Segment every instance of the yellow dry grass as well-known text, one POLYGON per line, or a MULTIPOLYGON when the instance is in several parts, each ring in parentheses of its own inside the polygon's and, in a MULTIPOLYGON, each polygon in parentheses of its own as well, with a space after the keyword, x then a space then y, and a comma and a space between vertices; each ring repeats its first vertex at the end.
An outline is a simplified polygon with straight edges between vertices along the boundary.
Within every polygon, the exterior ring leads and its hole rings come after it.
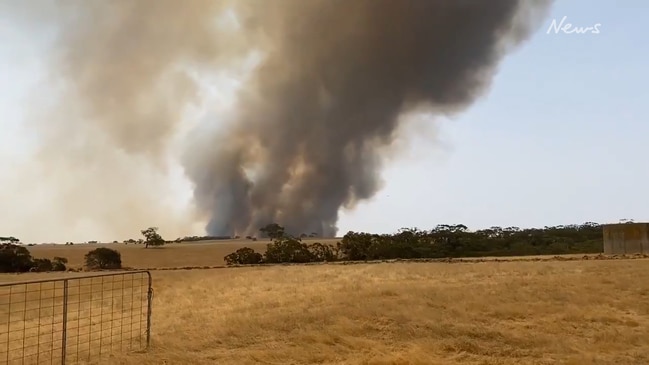
MULTIPOLYGON (((649 259, 590 261, 443 263, 404 263, 365 265, 286 266, 183 271, 152 271, 154 287, 152 346, 146 354, 115 355, 104 363, 117 364, 421 364, 648 364, 649 357, 649 281, 643 280, 649 267, 649 259)), ((44 274, 4 275, 3 280, 43 278, 44 274)))

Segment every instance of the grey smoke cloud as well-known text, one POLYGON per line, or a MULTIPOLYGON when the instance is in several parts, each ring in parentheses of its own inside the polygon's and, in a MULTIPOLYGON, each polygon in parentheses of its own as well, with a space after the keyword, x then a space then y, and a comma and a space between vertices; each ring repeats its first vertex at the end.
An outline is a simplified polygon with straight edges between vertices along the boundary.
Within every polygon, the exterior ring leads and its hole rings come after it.
POLYGON ((208 218, 207 233, 214 235, 255 234, 262 225, 276 221, 292 232, 335 236, 339 210, 371 197, 381 188, 380 171, 398 127, 399 116, 418 107, 440 115, 460 112, 485 93, 503 56, 527 39, 544 18, 551 1, 499 0, 484 1, 464 0, 265 0, 229 1, 225 0, 91 1, 58 2, 55 18, 59 33, 51 63, 53 70, 66 84, 61 106, 77 112, 78 118, 59 117, 36 125, 45 133, 40 158, 50 169, 51 182, 73 190, 70 175, 66 185, 56 175, 63 165, 86 173, 93 166, 97 187, 87 189, 76 201, 88 201, 102 191, 103 213, 95 216, 109 226, 119 220, 126 231, 132 223, 161 218, 155 196, 165 193, 155 187, 153 176, 162 176, 168 167, 166 156, 187 104, 201 102, 197 82, 184 71, 188 68, 216 72, 238 68, 254 52, 260 57, 237 95, 236 112, 222 127, 187 141, 182 157, 186 174, 194 184, 194 200, 199 211, 208 218), (130 182, 110 178, 111 185, 100 183, 101 177, 116 171, 131 171, 130 182), (127 222, 118 217, 131 202, 147 203, 133 210, 127 222))

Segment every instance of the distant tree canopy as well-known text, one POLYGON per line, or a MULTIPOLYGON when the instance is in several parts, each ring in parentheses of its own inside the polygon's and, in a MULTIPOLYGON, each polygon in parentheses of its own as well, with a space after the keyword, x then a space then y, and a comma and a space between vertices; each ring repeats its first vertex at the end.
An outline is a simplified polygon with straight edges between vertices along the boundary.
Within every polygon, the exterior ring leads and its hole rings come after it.
POLYGON ((230 236, 212 236, 206 235, 208 236, 191 236, 179 237, 173 241, 176 242, 188 242, 203 241, 224 240, 228 240, 234 238, 230 236))
POLYGON ((285 228, 276 223, 270 223, 263 227, 258 230, 263 234, 261 235, 263 235, 272 239, 277 239, 281 238, 285 236, 285 228))
POLYGON ((0 244, 4 243, 17 244, 21 241, 20 240, 13 236, 5 237, 0 236, 0 244))
POLYGON ((158 232, 158 227, 151 227, 141 231, 145 238, 144 243, 146 249, 150 246, 159 247, 164 245, 165 241, 158 232))
MULTIPOLYGON (((415 228, 404 228, 393 234, 375 234, 350 231, 335 245, 316 242, 309 244, 298 238, 285 234, 284 228, 275 223, 263 227, 259 230, 272 238, 260 263, 333 261, 337 260, 350 261, 366 260, 463 257, 540 255, 547 254, 597 253, 602 252, 602 226, 596 223, 588 222, 583 224, 523 229, 516 227, 495 227, 474 231, 469 230, 467 226, 460 224, 441 224, 430 230, 422 230, 415 228)), ((229 264, 245 264, 237 261, 236 254, 225 261, 229 264)), ((255 251, 246 247, 247 258, 255 251)))

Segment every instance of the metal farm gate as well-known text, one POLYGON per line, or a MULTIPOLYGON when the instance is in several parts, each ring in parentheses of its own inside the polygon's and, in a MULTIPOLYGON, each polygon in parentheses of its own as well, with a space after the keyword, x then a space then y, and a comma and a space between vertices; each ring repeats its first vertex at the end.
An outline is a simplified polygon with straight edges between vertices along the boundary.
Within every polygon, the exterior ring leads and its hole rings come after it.
POLYGON ((93 360, 105 354, 127 351, 140 351, 148 348, 150 338, 152 295, 152 278, 148 271, 108 273, 59 279, 0 283, 0 365, 19 364, 68 364, 93 360))

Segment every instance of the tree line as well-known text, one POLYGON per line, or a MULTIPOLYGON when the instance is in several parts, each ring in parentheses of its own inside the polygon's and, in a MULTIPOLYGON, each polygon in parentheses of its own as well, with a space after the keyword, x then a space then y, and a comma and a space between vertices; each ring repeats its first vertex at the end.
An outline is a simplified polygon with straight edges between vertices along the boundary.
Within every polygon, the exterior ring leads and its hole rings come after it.
POLYGON ((422 230, 415 228, 404 228, 393 234, 376 234, 350 231, 334 244, 312 243, 303 242, 302 237, 287 234, 283 227, 275 223, 270 224, 260 229, 261 233, 269 237, 272 241, 267 246, 265 253, 261 254, 248 247, 244 247, 224 257, 227 265, 270 263, 297 263, 331 261, 354 261, 427 258, 450 258, 496 256, 552 255, 566 254, 597 253, 602 252, 602 224, 588 222, 580 225, 565 225, 540 228, 498 227, 473 231, 463 224, 450 225, 446 224, 439 225, 430 230, 422 230))
MULTIPOLYGON (((396 259, 435 258, 451 258, 493 256, 553 255, 602 252, 602 225, 588 222, 583 224, 522 229, 515 227, 493 227, 472 232, 464 225, 439 225, 429 231, 415 228, 404 228, 393 234, 376 234, 350 231, 334 244, 317 242, 310 243, 302 240, 305 235, 295 236, 287 233, 283 226, 273 223, 260 228, 260 235, 271 239, 263 254, 245 246, 223 258, 228 265, 271 263, 298 263, 336 261, 358 261, 396 259)), ((55 271, 66 270, 67 259, 58 256, 52 259, 33 258, 27 248, 19 244, 19 240, 14 237, 0 237, 0 272, 55 271)), ((89 270, 121 268, 121 256, 118 251, 101 247, 86 253, 84 266, 89 270)), ((160 235, 156 226, 141 230, 145 247, 162 247, 166 242, 160 235)))
MULTIPOLYGON (((46 258, 34 258, 26 247, 10 243, 2 243, 0 246, 0 273, 7 273, 42 272, 63 271, 68 270, 66 266, 68 260, 63 257, 55 257, 51 260, 46 258)), ((115 250, 103 247, 99 247, 88 252, 84 257, 84 268, 89 271, 97 270, 118 269, 122 268, 121 258, 121 254, 115 250)))
POLYGON ((0 272, 31 272, 58 271, 65 271, 66 269, 67 259, 62 257, 55 257, 51 260, 46 258, 34 258, 26 247, 13 243, 19 241, 8 242, 0 243, 0 272))
MULTIPOLYGON (((213 236, 207 235, 205 236, 190 236, 180 237, 176 238, 173 242, 179 243, 182 242, 192 242, 203 241, 224 240, 228 240, 234 238, 230 236, 213 236)), ((234 237, 237 238, 239 237, 234 237)))

